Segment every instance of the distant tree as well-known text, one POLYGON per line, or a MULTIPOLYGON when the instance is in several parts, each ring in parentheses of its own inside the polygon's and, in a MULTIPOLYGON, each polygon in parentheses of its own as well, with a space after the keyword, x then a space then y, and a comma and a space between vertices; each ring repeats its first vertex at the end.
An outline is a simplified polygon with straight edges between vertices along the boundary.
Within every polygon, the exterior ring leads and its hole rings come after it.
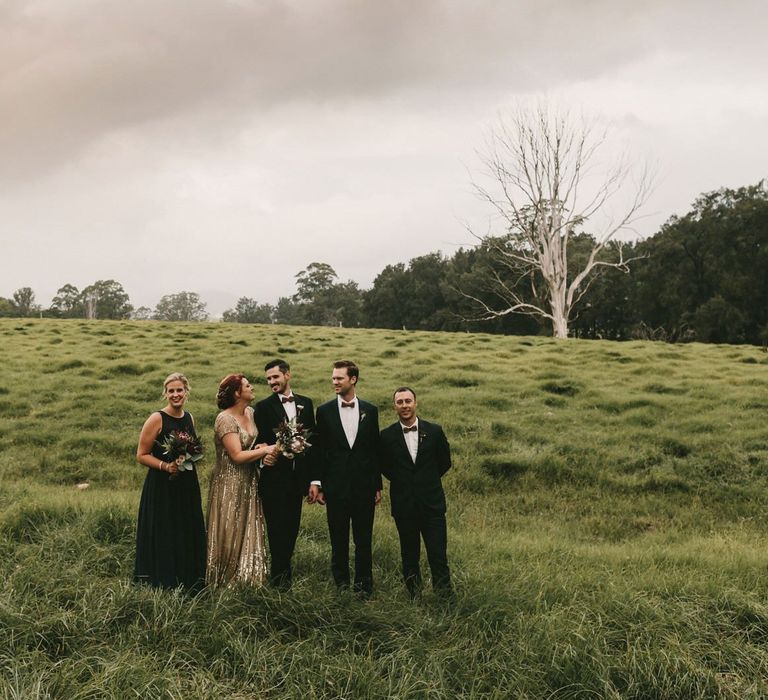
POLYGON ((297 290, 294 296, 295 301, 302 303, 312 303, 324 293, 328 292, 334 284, 337 278, 337 274, 333 268, 327 263, 312 262, 303 270, 296 274, 296 284, 297 290))
POLYGON ((275 307, 270 304, 259 304, 256 300, 246 297, 241 297, 237 302, 234 309, 229 309, 223 312, 222 320, 226 322, 247 323, 255 323, 268 324, 272 322, 275 311, 275 307))
POLYGON ((274 322, 279 324, 292 325, 305 325, 308 323, 304 313, 304 305, 296 302, 291 297, 280 297, 274 310, 274 322))
POLYGON ((128 296, 121 284, 113 280, 99 280, 83 289, 81 293, 81 300, 84 316, 89 319, 108 319, 121 320, 129 318, 133 309, 128 296))
POLYGON ((13 294, 13 306, 16 312, 16 315, 24 317, 34 315, 39 312, 40 308, 35 302, 35 292, 29 287, 24 287, 16 290, 13 294))
POLYGON ((656 235, 638 244, 637 249, 646 257, 633 267, 633 304, 638 318, 648 327, 658 331, 657 335, 671 340, 688 339, 717 342, 739 342, 762 343, 762 331, 768 324, 768 187, 762 181, 755 185, 734 189, 723 189, 701 195, 685 215, 671 217, 656 235))
POLYGON ((696 339, 703 342, 722 343, 743 343, 745 339, 746 317, 741 311, 718 294, 712 297, 698 307, 692 316, 691 323, 696 339))
POLYGON ((78 288, 71 284, 67 283, 58 290, 51 303, 50 311, 55 315, 67 318, 78 317, 83 317, 83 307, 82 296, 78 288))
POLYGON ((179 293, 163 296, 157 304, 154 313, 154 318, 158 320, 197 322, 207 320, 208 316, 205 303, 201 301, 199 294, 192 292, 183 291, 179 293))
POLYGON ((356 282, 350 281, 343 283, 337 282, 338 276, 334 269, 327 263, 313 262, 304 270, 296 274, 297 290, 292 299, 292 306, 278 303, 277 316, 284 318, 289 315, 298 324, 355 326, 360 324, 362 317, 362 293, 356 282))
POLYGON ((407 317, 405 310, 405 300, 407 280, 405 263, 389 264, 374 278, 373 287, 364 293, 363 308, 366 325, 371 327, 396 329, 406 327, 407 317))
POLYGON ((450 327, 454 320, 451 316, 445 296, 445 282, 448 264, 446 259, 439 253, 432 253, 411 259, 408 266, 409 283, 407 289, 408 294, 405 300, 408 317, 407 326, 412 329, 429 330, 442 330, 450 327))
POLYGON ((594 238, 594 245, 582 267, 576 269, 569 265, 569 243, 586 221, 608 211, 608 204, 627 188, 632 170, 628 160, 621 160, 605 171, 600 181, 596 181, 596 158, 607 137, 607 132, 597 133, 594 126, 540 104, 537 108, 519 111, 507 121, 501 121, 491 135, 486 152, 482 157, 484 173, 492 184, 486 186, 475 183, 476 192, 491 206, 504 222, 506 234, 486 238, 505 272, 493 275, 497 294, 503 303, 490 305, 478 297, 479 318, 492 319, 512 313, 528 314, 549 319, 554 337, 567 339, 569 323, 576 306, 585 294, 599 267, 612 267, 626 271, 629 260, 620 254, 618 260, 609 260, 605 254, 607 243, 621 230, 631 225, 649 195, 651 183, 647 171, 639 173, 632 186, 627 204, 617 218, 609 220, 594 238), (521 292, 526 285, 530 293, 521 292))
MULTIPOLYGON (((583 338, 620 340, 629 338, 638 319, 633 303, 632 290, 634 282, 634 276, 614 267, 606 266, 597 270, 586 294, 572 317, 570 327, 572 336, 583 338)), ((593 237, 581 232, 570 242, 571 250, 569 254, 576 270, 581 269, 594 245, 593 237)), ((636 258, 636 243, 630 242, 619 244, 611 240, 606 246, 604 253, 607 260, 617 261, 622 254, 631 258, 636 258)))
POLYGON ((325 317, 325 324, 330 325, 339 325, 345 327, 356 327, 363 324, 363 293, 356 282, 350 280, 346 282, 334 284, 331 289, 323 295, 326 308, 328 312, 325 317))
POLYGON ((372 288, 365 293, 363 306, 366 324, 376 327, 416 329, 425 330, 441 330, 451 328, 458 320, 450 311, 445 295, 445 282, 448 263, 440 253, 433 253, 411 259, 406 267, 403 263, 387 266, 375 279, 372 288))
MULTIPOLYGON (((491 319, 471 320, 476 312, 476 300, 480 300, 484 305, 492 306, 504 303, 499 294, 495 279, 506 271, 505 266, 498 260, 493 241, 486 240, 473 248, 457 250, 449 262, 446 270, 444 293, 454 323, 445 330, 465 330, 506 334, 535 335, 545 332, 544 321, 541 317, 519 314, 507 314, 491 319)), ((530 294, 530 290, 524 287, 518 292, 522 295, 530 294)))
POLYGON ((145 306, 141 306, 134 310, 130 317, 134 320, 148 320, 152 319, 153 315, 153 310, 149 307, 145 306))
POLYGON ((17 315, 13 302, 9 298, 0 297, 0 317, 12 317, 17 315))
POLYGON ((304 323, 315 325, 336 325, 337 321, 332 293, 338 275, 328 263, 313 262, 304 270, 296 274, 297 290, 293 297, 293 301, 299 306, 304 323))

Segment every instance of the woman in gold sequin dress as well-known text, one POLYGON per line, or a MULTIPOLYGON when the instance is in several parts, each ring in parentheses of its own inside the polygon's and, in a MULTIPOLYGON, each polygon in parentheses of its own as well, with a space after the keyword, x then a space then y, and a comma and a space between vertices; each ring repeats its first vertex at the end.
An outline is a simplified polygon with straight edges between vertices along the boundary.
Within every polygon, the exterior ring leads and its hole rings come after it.
POLYGON ((253 408, 249 405, 254 397, 251 385, 243 374, 230 374, 221 381, 217 395, 217 404, 221 411, 215 420, 214 431, 216 455, 216 465, 211 478, 208 503, 207 566, 206 580, 208 584, 221 585, 245 584, 258 586, 266 582, 267 558, 263 513, 258 491, 259 469, 257 460, 264 459, 270 463, 275 448, 264 443, 256 444, 257 434, 253 408))

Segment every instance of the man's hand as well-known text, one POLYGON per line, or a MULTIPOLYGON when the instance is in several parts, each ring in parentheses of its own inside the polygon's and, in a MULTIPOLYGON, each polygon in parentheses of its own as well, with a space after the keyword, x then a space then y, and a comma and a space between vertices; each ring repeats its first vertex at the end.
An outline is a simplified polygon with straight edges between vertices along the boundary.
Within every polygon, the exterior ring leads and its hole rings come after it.
POLYGON ((307 503, 316 503, 320 505, 325 505, 326 502, 324 494, 321 487, 317 484, 311 484, 309 488, 307 499, 307 503))
POLYGON ((378 506, 381 501, 382 496, 382 492, 381 490, 377 490, 375 494, 375 505, 378 506))

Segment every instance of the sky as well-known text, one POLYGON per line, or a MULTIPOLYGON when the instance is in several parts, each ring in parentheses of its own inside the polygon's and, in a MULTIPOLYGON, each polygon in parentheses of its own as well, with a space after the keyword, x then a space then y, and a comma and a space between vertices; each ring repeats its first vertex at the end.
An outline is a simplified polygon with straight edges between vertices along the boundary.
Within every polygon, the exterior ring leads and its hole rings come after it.
POLYGON ((164 294, 198 292, 214 318, 244 295, 268 304, 295 293, 295 274, 314 261, 331 264, 341 281, 353 280, 366 289, 385 266, 437 251, 450 255, 477 242, 470 232, 500 232, 493 214, 473 189, 489 133, 515 109, 545 100, 571 112, 593 116, 612 129, 604 163, 621 153, 653 167, 656 185, 642 217, 623 238, 651 237, 670 216, 685 214, 700 193, 754 184, 768 175, 767 4, 759 0, 348 0, 0 0, 0 297, 28 285, 44 307, 66 282, 82 288, 99 279, 120 281, 135 306, 153 307, 164 294))

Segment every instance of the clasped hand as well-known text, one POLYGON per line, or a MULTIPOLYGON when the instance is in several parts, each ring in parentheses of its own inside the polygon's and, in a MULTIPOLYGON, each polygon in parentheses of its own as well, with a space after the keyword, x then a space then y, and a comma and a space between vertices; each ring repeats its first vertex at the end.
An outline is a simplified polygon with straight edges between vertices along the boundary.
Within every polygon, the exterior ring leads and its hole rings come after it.
POLYGON ((325 496, 321 488, 318 484, 310 484, 307 497, 307 502, 311 504, 313 503, 317 503, 320 505, 325 505, 326 501, 325 496))
MULTIPOLYGON (((268 452, 262 459, 264 466, 270 467, 274 465, 277 461, 277 449, 275 445, 272 445, 268 452)), ((268 445, 264 444, 259 446, 260 447, 268 448, 268 445)))

